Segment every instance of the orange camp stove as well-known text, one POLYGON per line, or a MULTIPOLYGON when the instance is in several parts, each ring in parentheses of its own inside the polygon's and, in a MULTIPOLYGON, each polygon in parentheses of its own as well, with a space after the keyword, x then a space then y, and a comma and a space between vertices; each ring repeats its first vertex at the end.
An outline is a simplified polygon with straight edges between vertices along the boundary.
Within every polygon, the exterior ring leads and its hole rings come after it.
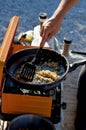
POLYGON ((51 90, 46 91, 32 90, 23 89, 19 87, 18 86, 18 85, 13 83, 9 78, 10 77, 6 77, 5 74, 4 69, 6 61, 10 55, 11 55, 17 51, 18 51, 25 48, 33 48, 36 46, 26 46, 18 45, 14 44, 14 38, 17 27, 18 26, 19 18, 18 16, 14 16, 11 20, 7 30, 6 34, 2 43, 1 49, 0 52, 0 79, 1 97, 1 113, 4 119, 6 120, 10 120, 13 118, 17 115, 33 113, 33 114, 37 114, 50 119, 53 123, 57 123, 60 122, 61 116, 61 84, 59 85, 55 88, 51 90))
POLYGON ((15 117, 15 115, 31 113, 40 115, 44 117, 48 118, 54 122, 55 123, 59 122, 61 117, 60 118, 61 112, 60 113, 61 109, 61 92, 60 88, 62 87, 58 86, 58 90, 56 89, 51 90, 47 92, 43 92, 42 90, 42 92, 37 90, 38 91, 32 90, 28 90, 24 89, 24 90, 19 88, 12 82, 11 82, 9 78, 7 78, 4 83, 3 88, 2 97, 2 101, 1 110, 4 115, 10 115, 5 117, 7 118, 12 117, 10 116, 14 114, 15 117))

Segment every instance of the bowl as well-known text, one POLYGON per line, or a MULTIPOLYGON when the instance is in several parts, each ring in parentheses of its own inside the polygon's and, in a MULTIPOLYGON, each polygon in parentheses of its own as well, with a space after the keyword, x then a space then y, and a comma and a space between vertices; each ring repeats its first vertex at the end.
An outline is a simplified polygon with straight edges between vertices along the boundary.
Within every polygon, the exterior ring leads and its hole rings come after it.
POLYGON ((53 123, 48 119, 45 118, 39 115, 33 114, 23 114, 25 115, 21 115, 14 118, 9 124, 7 130, 56 130, 53 123))

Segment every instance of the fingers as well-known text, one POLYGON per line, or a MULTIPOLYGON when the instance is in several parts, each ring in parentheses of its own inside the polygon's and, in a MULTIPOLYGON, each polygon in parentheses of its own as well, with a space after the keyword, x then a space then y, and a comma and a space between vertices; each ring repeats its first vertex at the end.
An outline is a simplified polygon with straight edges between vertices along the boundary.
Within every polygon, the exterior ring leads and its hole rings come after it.
POLYGON ((45 43, 45 42, 50 40, 54 34, 53 30, 52 29, 49 25, 45 24, 47 25, 44 24, 42 27, 40 34, 41 38, 42 37, 40 45, 40 47, 43 47, 45 43))
POLYGON ((41 42, 40 45, 40 47, 44 48, 43 47, 46 41, 47 42, 48 41, 53 37, 54 33, 52 31, 51 33, 45 32, 45 35, 43 31, 41 42))
POLYGON ((43 35, 40 43, 40 47, 43 48, 45 43, 47 40, 47 35, 43 35))
POLYGON ((42 38, 41 40, 40 47, 43 47, 48 38, 48 33, 46 27, 43 26, 41 31, 40 34, 42 38))
POLYGON ((54 35, 50 34, 47 34, 49 35, 44 35, 41 40, 40 47, 43 48, 45 43, 45 42, 49 41, 52 37, 54 35))

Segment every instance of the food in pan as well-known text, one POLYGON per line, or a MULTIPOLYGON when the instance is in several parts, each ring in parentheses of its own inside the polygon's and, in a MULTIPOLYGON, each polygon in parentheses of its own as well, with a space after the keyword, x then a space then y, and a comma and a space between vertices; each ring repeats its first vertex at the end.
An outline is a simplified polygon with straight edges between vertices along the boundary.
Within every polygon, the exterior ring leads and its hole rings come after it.
MULTIPOLYGON (((43 64, 39 65, 36 66, 36 70, 32 83, 41 83, 39 84, 44 83, 48 83, 58 80, 60 77, 59 72, 60 74, 60 68, 57 62, 52 61, 49 61, 45 62, 43 64)), ((17 79, 22 80, 24 81, 24 80, 25 79, 21 79, 20 76, 22 68, 24 64, 23 64, 19 70, 17 71, 15 75, 17 79)), ((27 81, 25 81, 25 82, 29 82, 27 81)))
POLYGON ((48 82, 52 82, 58 79, 59 79, 59 75, 56 74, 56 72, 52 72, 49 70, 44 70, 40 71, 36 73, 34 78, 39 80, 37 81, 40 82, 45 82, 43 81, 48 82))

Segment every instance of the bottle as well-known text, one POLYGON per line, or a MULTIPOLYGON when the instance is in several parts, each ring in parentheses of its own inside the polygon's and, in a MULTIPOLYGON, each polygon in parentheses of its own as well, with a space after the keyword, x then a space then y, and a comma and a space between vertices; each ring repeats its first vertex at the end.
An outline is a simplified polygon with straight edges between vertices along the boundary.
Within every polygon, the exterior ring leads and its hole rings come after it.
POLYGON ((70 40, 66 38, 64 38, 63 43, 64 43, 63 50, 62 54, 67 57, 69 54, 70 44, 71 46, 72 40, 70 40))
POLYGON ((47 13, 43 12, 42 12, 40 13, 39 14, 40 27, 40 31, 42 27, 42 25, 45 21, 47 18, 47 13))

